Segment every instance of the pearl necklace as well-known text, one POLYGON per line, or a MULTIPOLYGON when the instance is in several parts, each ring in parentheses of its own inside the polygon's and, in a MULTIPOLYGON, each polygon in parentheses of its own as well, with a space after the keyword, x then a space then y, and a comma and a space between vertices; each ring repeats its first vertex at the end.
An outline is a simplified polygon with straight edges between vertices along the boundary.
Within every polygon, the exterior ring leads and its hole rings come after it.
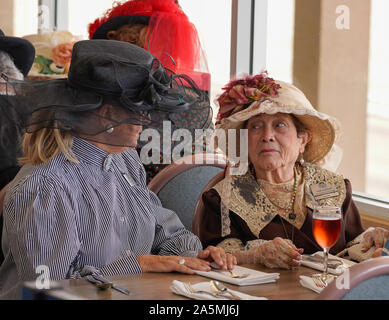
MULTIPOLYGON (((264 194, 266 197, 273 205, 282 210, 285 210, 285 214, 288 215, 288 216, 290 220, 294 220, 296 219, 296 215, 294 212, 294 207, 297 191, 297 183, 298 185, 297 177, 296 168, 294 168, 294 181, 293 192, 291 200, 286 208, 282 207, 274 202, 267 196, 265 192, 264 193, 264 194)), ((262 188, 264 187, 262 186, 261 186, 262 188)))

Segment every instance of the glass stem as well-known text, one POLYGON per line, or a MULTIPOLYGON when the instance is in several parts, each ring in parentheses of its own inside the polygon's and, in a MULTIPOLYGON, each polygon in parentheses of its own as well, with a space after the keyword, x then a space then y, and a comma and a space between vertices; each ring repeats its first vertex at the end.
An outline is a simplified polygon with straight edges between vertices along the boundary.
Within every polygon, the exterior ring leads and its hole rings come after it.
POLYGON ((327 281, 328 273, 328 250, 327 248, 323 248, 324 254, 324 265, 323 280, 326 281, 327 281))

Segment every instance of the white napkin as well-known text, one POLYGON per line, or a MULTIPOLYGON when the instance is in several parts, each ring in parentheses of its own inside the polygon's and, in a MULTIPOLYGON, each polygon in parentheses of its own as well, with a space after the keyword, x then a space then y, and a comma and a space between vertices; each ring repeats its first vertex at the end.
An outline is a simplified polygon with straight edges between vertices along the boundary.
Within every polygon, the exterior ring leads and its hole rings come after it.
MULTIPOLYGON (((343 265, 339 265, 336 269, 332 268, 328 268, 328 273, 336 275, 340 275, 345 269, 352 266, 357 263, 352 261, 345 259, 329 254, 328 258, 338 260, 343 262, 343 265)), ((311 261, 307 260, 304 259, 304 256, 309 256, 307 255, 303 255, 303 259, 301 261, 301 265, 312 268, 317 270, 324 271, 324 264, 320 262, 311 261)), ((314 256, 318 256, 323 257, 323 253, 324 252, 320 251, 313 254, 311 255, 314 256)))
MULTIPOLYGON (((213 295, 205 293, 192 293, 188 291, 185 287, 183 282, 177 280, 173 280, 172 284, 170 287, 173 293, 191 298, 197 300, 230 300, 226 297, 217 297, 213 295)), ((230 292, 239 297, 243 300, 267 300, 267 298, 261 297, 253 296, 237 291, 229 289, 230 292)), ((206 291, 212 293, 211 287, 210 286, 210 282, 202 282, 190 285, 196 290, 206 291)))
MULTIPOLYGON (((302 286, 312 290, 316 292, 316 293, 320 293, 324 288, 325 287, 320 287, 316 285, 312 278, 312 277, 300 275, 300 283, 302 286)), ((331 283, 334 279, 334 277, 330 277, 332 278, 328 279, 328 283, 331 283)))
POLYGON ((233 270, 238 275, 248 274, 248 276, 243 278, 232 278, 230 271, 220 270, 212 270, 207 272, 203 271, 196 271, 196 274, 206 277, 229 283, 240 286, 249 285, 262 284, 266 283, 275 282, 279 277, 279 273, 267 273, 239 266, 235 266, 233 270))

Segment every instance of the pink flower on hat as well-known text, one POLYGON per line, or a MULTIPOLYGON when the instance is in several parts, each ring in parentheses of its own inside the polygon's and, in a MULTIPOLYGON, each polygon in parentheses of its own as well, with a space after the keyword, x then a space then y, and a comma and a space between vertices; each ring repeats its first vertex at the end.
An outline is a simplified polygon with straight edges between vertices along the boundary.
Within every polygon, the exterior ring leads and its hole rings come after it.
POLYGON ((67 43, 62 43, 53 48, 53 60, 56 65, 65 67, 70 64, 73 48, 75 42, 69 42, 67 43))
POLYGON ((247 75, 242 79, 233 80, 223 88, 224 92, 219 96, 218 101, 220 107, 217 119, 219 120, 230 116, 235 110, 239 111, 242 110, 242 106, 247 106, 253 102, 270 96, 274 97, 278 95, 278 90, 282 87, 278 84, 274 82, 276 81, 268 76, 266 70, 262 73, 254 76, 247 75))

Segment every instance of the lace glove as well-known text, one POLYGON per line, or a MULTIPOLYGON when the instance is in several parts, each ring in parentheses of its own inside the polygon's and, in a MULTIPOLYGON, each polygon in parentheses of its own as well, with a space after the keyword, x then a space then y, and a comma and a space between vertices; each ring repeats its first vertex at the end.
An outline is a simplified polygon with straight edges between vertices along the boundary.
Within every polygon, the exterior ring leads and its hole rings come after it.
POLYGON ((347 244, 345 249, 337 254, 337 256, 342 257, 348 255, 348 258, 355 261, 361 262, 374 257, 380 256, 382 252, 382 248, 386 240, 389 236, 389 231, 383 228, 379 227, 370 227, 354 239, 347 244))
POLYGON ((371 247, 375 246, 375 250, 376 249, 382 248, 389 237, 389 231, 383 228, 379 227, 376 227, 364 233, 363 238, 361 242, 363 248, 362 251, 364 252, 368 251, 371 247))
POLYGON ((245 247, 244 245, 244 250, 249 250, 254 247, 261 245, 266 242, 267 242, 267 240, 259 239, 255 239, 257 240, 253 240, 247 241, 245 247))
POLYGON ((275 239, 268 241, 262 243, 262 244, 255 246, 250 249, 246 251, 241 251, 233 253, 237 258, 239 264, 260 264, 264 265, 269 268, 280 268, 289 269, 296 266, 300 265, 301 255, 304 249, 297 249, 294 245, 290 240, 283 239, 277 236, 275 239))

